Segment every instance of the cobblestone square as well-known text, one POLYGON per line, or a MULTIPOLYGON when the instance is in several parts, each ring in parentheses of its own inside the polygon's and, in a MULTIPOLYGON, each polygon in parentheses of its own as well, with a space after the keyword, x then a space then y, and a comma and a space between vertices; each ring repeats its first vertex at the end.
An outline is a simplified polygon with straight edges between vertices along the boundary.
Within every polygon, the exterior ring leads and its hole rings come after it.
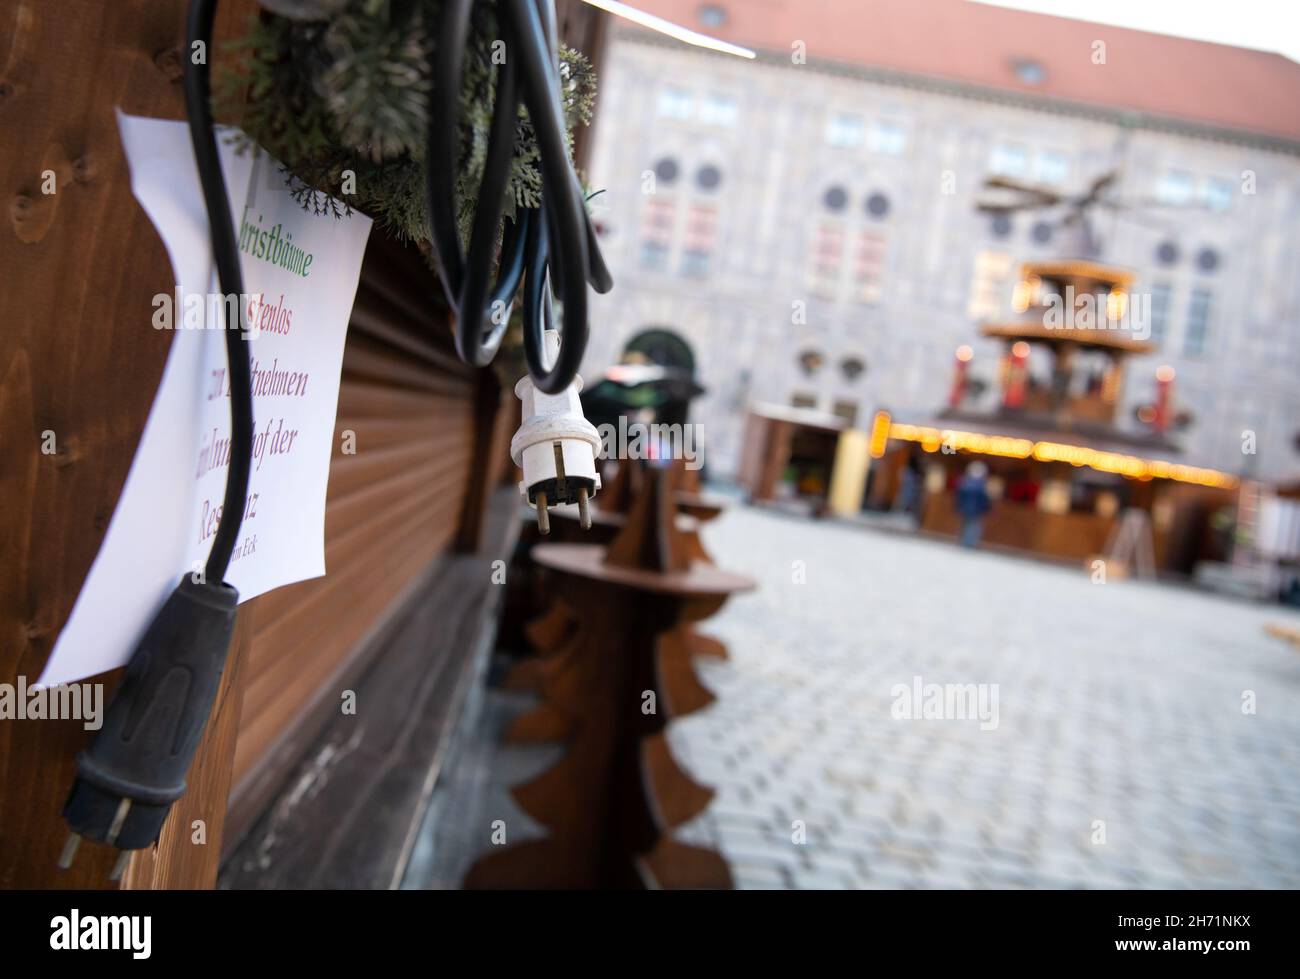
POLYGON ((730 661, 697 660, 701 678, 719 697, 714 705, 672 725, 678 757, 718 794, 708 812, 678 831, 682 839, 713 842, 728 859, 739 887, 960 888, 988 887, 1206 888, 1300 887, 1300 654, 1263 631, 1269 621, 1296 621, 1294 612, 1232 601, 1182 588, 1119 580, 1098 586, 1078 570, 829 522, 816 522, 736 505, 705 529, 705 543, 721 565, 756 577, 759 590, 733 600, 702 629, 729 644, 730 661), (996 726, 979 719, 896 719, 896 687, 918 684, 996 685, 996 726))

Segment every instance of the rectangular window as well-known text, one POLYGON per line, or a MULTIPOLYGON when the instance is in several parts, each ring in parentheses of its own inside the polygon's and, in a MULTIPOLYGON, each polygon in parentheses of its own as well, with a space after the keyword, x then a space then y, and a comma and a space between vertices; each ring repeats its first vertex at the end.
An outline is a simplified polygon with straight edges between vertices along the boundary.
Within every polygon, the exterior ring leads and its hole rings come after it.
POLYGON ((661 240, 666 244, 671 240, 675 216, 675 202, 670 198, 656 197, 647 199, 642 217, 642 237, 651 237, 661 240))
POLYGON ((1154 284, 1151 291, 1150 326, 1151 333, 1150 340, 1157 347, 1162 345, 1167 334, 1168 322, 1172 291, 1169 284, 1163 282, 1154 284))
POLYGON ((887 239, 884 233, 873 231, 861 231, 858 235, 855 262, 855 275, 859 302, 874 303, 879 301, 882 295, 887 245, 887 239))
POLYGON ((699 279, 706 278, 709 273, 711 258, 710 252, 687 248, 683 251, 681 271, 685 277, 699 279))
POLYGON ((728 96, 717 94, 710 94, 703 100, 700 110, 700 120, 707 124, 716 126, 731 127, 736 124, 738 116, 738 105, 735 99, 728 96))
POLYGON ((1026 175, 1028 168, 1029 156, 1026 147, 1022 145, 1001 143, 995 145, 990 153, 989 164, 989 170, 996 175, 1019 177, 1026 175))
POLYGON ((1208 289, 1198 288, 1190 293, 1184 348, 1186 356, 1199 356, 1205 351, 1209 326, 1209 320, 1211 301, 1211 293, 1208 289))
POLYGON ((717 207, 710 205, 692 204, 688 210, 685 237, 685 247, 700 250, 711 251, 715 245, 717 222, 717 207))
POLYGON ((855 148, 862 145, 864 137, 864 127, 862 117, 846 114, 831 115, 827 122, 825 134, 825 140, 828 145, 841 148, 855 148))
POLYGON ((641 264, 644 268, 661 271, 666 268, 670 249, 673 240, 676 211, 675 203, 672 199, 656 198, 647 198, 643 212, 640 231, 641 247, 641 264))
POLYGON ((877 120, 872 123, 868 138, 868 148, 874 153, 889 155, 901 155, 906 148, 907 136, 906 129, 900 124, 892 121, 882 120, 877 120))
POLYGON ((1188 203, 1192 197, 1195 183, 1192 175, 1184 171, 1171 170, 1166 172, 1157 183, 1156 196, 1161 203, 1180 205, 1188 203))
POLYGON ((1236 187, 1233 181, 1220 178, 1211 177, 1204 182, 1201 188, 1201 202, 1212 211, 1220 212, 1226 211, 1230 206, 1236 187))
POLYGON ((651 271, 662 271, 666 270, 669 251, 667 247, 658 242, 648 240, 641 242, 641 267, 651 271))
POLYGON ((717 221, 717 210, 715 206, 695 204, 688 209, 683 243, 682 266, 682 274, 692 278, 705 278, 709 273, 712 255, 715 249, 717 221))
POLYGON ((824 298, 838 298, 845 239, 843 226, 838 222, 823 222, 815 233, 808 272, 808 286, 813 293, 824 298))
POLYGON ((689 90, 669 86, 660 91, 657 102, 657 109, 658 115, 668 118, 683 120, 690 119, 694 111, 694 99, 692 94, 689 90))
POLYGON ((1039 182, 1051 185, 1058 185, 1066 182, 1069 176, 1070 168, 1069 158, 1065 154, 1055 151, 1048 150, 1039 152, 1035 157, 1033 177, 1039 182))

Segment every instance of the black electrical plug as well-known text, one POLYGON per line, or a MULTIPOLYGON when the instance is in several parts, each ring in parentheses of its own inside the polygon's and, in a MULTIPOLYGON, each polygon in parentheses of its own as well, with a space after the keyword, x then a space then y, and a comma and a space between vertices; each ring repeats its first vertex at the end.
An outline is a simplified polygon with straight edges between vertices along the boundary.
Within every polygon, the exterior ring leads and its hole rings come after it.
MULTIPOLYGON (((238 537, 249 485, 254 424, 249 354, 243 343, 242 315, 224 303, 231 418, 230 449, 222 518, 213 541, 202 581, 184 577, 147 629, 129 662, 123 680, 108 708, 104 724, 88 749, 77 756, 77 777, 62 814, 73 831, 58 863, 68 868, 82 836, 118 847, 122 851, 112 877, 120 876, 130 852, 155 843, 172 804, 186 791, 186 776, 216 696, 231 640, 238 607, 238 591, 224 581, 238 537)), ((244 295, 238 249, 212 122, 208 61, 189 59, 185 66, 184 91, 195 160, 209 221, 212 249, 222 294, 228 297, 244 295)), ((211 51, 217 0, 189 0, 185 51, 211 51)))
POLYGON ((185 792, 187 774, 213 704, 225 664, 237 615, 238 591, 228 584, 211 584, 186 576, 171 594, 134 651, 122 681, 108 707, 103 725, 88 749, 76 756, 77 777, 62 813, 72 831, 59 865, 69 867, 81 837, 113 845, 123 851, 112 877, 119 877, 130 851, 147 847, 157 840, 172 803, 185 792))

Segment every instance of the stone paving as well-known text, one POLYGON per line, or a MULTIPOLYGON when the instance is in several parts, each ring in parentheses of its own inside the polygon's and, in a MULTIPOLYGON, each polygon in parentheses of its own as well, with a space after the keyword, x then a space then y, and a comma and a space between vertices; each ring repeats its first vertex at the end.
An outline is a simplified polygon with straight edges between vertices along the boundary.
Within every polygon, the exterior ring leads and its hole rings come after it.
POLYGON ((708 812, 678 831, 680 838, 714 844, 727 856, 739 886, 752 888, 1191 887, 1300 887, 1300 653, 1262 631, 1268 621, 1297 622, 1292 610, 1259 607, 1169 586, 1128 582, 1094 584, 1084 572, 907 537, 734 506, 704 531, 706 545, 722 565, 757 577, 758 592, 734 600, 704 627, 730 645, 731 661, 698 661, 701 678, 720 698, 712 707, 674 724, 670 737, 684 765, 718 793, 708 812), (923 685, 916 715, 931 698, 925 684, 954 684, 985 697, 979 717, 954 718, 958 704, 948 704, 944 717, 897 718, 915 684, 923 685))

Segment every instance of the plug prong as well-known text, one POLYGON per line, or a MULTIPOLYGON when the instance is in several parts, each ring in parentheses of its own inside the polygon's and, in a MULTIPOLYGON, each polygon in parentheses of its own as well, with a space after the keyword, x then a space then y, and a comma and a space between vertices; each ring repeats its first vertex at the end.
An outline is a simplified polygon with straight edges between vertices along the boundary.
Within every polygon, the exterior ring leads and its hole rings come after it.
POLYGON ((121 850, 112 870, 109 876, 110 881, 119 881, 124 872, 129 862, 132 850, 121 850))
POLYGON ((591 526, 591 521, 588 500, 588 489, 583 485, 578 492, 578 504, 580 520, 580 525, 583 530, 589 530, 591 526))
POLYGON ((114 844, 123 827, 132 804, 130 797, 123 797, 117 808, 113 821, 105 838, 105 843, 114 844))
POLYGON ((74 832, 69 835, 61 852, 58 862, 58 867, 64 871, 70 868, 74 860, 82 838, 79 834, 74 832))
POLYGON ((539 532, 543 535, 548 535, 550 530, 549 523, 549 515, 547 507, 547 500, 545 492, 538 492, 535 496, 537 516, 537 521, 539 532))

